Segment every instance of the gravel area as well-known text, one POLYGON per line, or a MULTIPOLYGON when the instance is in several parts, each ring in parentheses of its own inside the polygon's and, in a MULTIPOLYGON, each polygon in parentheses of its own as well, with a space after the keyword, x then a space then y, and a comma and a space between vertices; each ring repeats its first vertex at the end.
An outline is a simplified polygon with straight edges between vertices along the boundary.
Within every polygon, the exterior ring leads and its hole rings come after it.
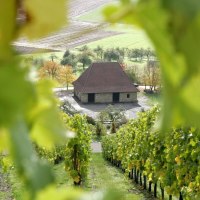
POLYGON ((91 144, 92 152, 94 153, 98 153, 102 152, 102 149, 101 142, 92 142, 91 144))
MULTIPOLYGON (((67 91, 61 88, 62 89, 56 89, 54 90, 56 94, 61 101, 68 101, 75 109, 81 113, 86 114, 89 116, 93 117, 94 119, 97 118, 98 114, 108 106, 110 104, 83 104, 76 100, 73 96, 73 92, 71 91, 67 91)), ((138 93, 138 103, 123 103, 111 104, 115 107, 120 107, 124 108, 127 119, 131 119, 136 117, 138 112, 142 109, 146 110, 150 108, 150 107, 148 104, 148 98, 144 95, 142 93, 138 93)))

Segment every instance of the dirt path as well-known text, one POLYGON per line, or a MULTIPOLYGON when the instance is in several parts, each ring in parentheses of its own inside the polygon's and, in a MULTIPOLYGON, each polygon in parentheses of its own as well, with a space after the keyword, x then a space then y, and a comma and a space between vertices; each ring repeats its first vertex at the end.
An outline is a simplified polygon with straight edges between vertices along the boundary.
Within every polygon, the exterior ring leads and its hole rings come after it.
POLYGON ((11 200, 13 199, 12 196, 11 188, 10 187, 7 180, 7 175, 2 173, 2 171, 0 168, 0 199, 3 200, 11 200))
POLYGON ((102 152, 101 142, 95 142, 97 141, 91 143, 92 152, 94 153, 98 153, 102 152))
POLYGON ((112 166, 107 162, 102 157, 101 153, 96 153, 92 155, 92 160, 90 166, 88 179, 86 183, 86 187, 90 190, 94 191, 103 190, 101 189, 115 188, 115 190, 119 192, 119 191, 122 192, 123 196, 123 200, 140 200, 153 199, 150 195, 149 197, 143 193, 138 189, 135 187, 131 180, 124 176, 124 174, 118 169, 112 166))

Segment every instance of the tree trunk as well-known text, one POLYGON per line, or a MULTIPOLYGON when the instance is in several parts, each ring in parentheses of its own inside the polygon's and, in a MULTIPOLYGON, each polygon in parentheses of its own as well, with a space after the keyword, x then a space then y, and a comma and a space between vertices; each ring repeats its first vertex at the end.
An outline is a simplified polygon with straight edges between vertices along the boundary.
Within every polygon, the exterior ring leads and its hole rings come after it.
POLYGON ((169 200, 172 200, 172 195, 169 195, 169 200))

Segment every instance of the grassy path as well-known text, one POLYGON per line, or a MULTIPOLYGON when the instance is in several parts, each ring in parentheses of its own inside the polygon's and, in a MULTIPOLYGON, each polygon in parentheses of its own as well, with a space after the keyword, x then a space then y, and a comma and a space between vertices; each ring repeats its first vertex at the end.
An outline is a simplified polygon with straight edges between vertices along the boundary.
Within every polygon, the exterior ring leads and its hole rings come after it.
POLYGON ((94 153, 96 154, 92 154, 92 158, 89 173, 88 179, 85 184, 85 187, 89 190, 95 191, 98 190, 112 188, 123 193, 124 197, 123 199, 126 200, 134 200, 153 199, 150 197, 148 197, 134 186, 131 180, 124 176, 124 174, 118 169, 112 166, 107 162, 102 157, 101 153, 94 153))
MULTIPOLYGON (((126 177, 120 170, 115 167, 111 166, 109 163, 104 160, 101 153, 93 153, 90 166, 89 171, 88 179, 83 183, 83 189, 90 192, 102 190, 111 188, 123 194, 123 200, 150 200, 154 199, 146 193, 141 192, 141 190, 137 189, 129 178, 126 177)), ((12 199, 21 200, 25 189, 22 185, 20 181, 12 170, 11 170, 9 174, 4 175, 0 173, 0 200, 10 200, 12 199)), ((73 180, 69 176, 64 169, 64 163, 54 166, 53 169, 55 174, 57 186, 62 187, 73 186, 73 180)))

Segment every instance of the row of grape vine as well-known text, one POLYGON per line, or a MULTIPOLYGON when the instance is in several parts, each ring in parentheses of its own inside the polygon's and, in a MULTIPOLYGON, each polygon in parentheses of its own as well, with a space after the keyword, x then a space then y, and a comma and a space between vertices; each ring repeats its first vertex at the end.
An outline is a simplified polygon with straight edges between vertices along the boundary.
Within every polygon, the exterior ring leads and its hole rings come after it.
POLYGON ((161 191, 161 198, 164 199, 165 191, 169 195, 169 199, 172 199, 172 195, 177 196, 181 199, 200 199, 200 134, 198 130, 194 128, 174 128, 168 131, 164 135, 152 128, 158 115, 159 109, 158 107, 154 107, 149 111, 140 113, 138 118, 130 121, 118 130, 117 134, 111 135, 104 137, 102 144, 104 157, 120 168, 129 175, 129 177, 134 179, 136 183, 143 185, 143 189, 147 189, 147 183, 149 186, 148 188, 150 192, 153 183, 154 187, 154 196, 157 197, 157 187, 159 184, 161 191))
POLYGON ((85 116, 79 115, 75 115, 72 117, 70 117, 65 114, 63 114, 63 118, 67 128, 72 130, 70 131, 72 132, 68 132, 70 138, 66 144, 61 145, 57 146, 52 150, 48 150, 44 148, 41 148, 37 147, 37 151, 39 155, 54 164, 58 164, 63 161, 65 162, 65 169, 73 179, 74 181, 74 185, 79 185, 84 181, 87 176, 89 162, 91 154, 91 133, 85 116))

